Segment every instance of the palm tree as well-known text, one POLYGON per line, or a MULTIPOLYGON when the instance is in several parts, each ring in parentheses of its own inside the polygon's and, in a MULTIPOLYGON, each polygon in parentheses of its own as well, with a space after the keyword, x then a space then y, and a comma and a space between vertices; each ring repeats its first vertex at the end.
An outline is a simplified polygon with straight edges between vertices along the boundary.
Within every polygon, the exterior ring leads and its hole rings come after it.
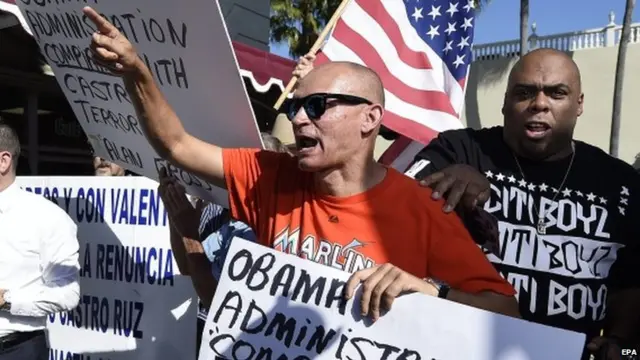
POLYGON ((618 157, 619 141, 623 85, 627 48, 630 38, 632 15, 635 4, 635 0, 627 0, 626 5, 625 12, 621 34, 619 41, 618 55, 616 69, 614 87, 612 117, 609 152, 611 156, 618 157))
POLYGON ((520 3, 520 57, 524 56, 528 51, 528 36, 527 36, 529 17, 529 0, 521 0, 520 3))
POLYGON ((286 42, 289 48, 290 55, 294 57, 298 57, 307 53, 311 48, 317 39, 319 34, 340 4, 342 0, 271 0, 271 41, 278 43, 286 42))

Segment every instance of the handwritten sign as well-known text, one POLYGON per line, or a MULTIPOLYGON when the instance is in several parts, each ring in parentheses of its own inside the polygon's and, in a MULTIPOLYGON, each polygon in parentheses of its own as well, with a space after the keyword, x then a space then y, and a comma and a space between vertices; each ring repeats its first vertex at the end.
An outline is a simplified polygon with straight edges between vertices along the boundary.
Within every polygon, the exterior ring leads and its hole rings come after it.
POLYGON ((180 275, 171 250, 166 212, 157 192, 157 182, 141 177, 18 177, 17 184, 24 189, 46 197, 65 210, 78 226, 81 298, 78 307, 70 311, 50 315, 47 324, 50 346, 49 359, 71 359, 81 358, 123 360, 152 360, 161 359, 192 360, 196 356, 195 346, 184 346, 194 342, 196 327, 196 298, 190 278, 180 275))
POLYGON ((585 335, 554 328, 484 311, 449 301, 420 294, 411 294, 396 299, 391 310, 374 324, 360 316, 359 298, 346 302, 342 295, 344 284, 350 275, 339 270, 276 251, 235 237, 230 247, 223 270, 223 274, 211 306, 201 345, 200 360, 213 360, 220 356, 229 359, 334 359, 470 360, 546 360, 550 359, 579 360, 585 343, 585 335))
POLYGON ((157 180, 159 166, 168 166, 171 174, 184 184, 190 194, 222 204, 227 204, 227 192, 198 177, 168 164, 156 154, 143 135, 142 129, 122 80, 93 62, 88 46, 95 27, 81 12, 83 6, 91 6, 118 28, 134 45, 143 61, 148 66, 168 101, 182 120, 187 131, 205 141, 224 147, 262 147, 261 137, 239 71, 227 30, 217 1, 203 0, 190 1, 187 7, 183 2, 172 0, 123 0, 51 1, 17 0, 18 5, 47 62, 52 68, 56 78, 97 154, 136 173, 157 180))

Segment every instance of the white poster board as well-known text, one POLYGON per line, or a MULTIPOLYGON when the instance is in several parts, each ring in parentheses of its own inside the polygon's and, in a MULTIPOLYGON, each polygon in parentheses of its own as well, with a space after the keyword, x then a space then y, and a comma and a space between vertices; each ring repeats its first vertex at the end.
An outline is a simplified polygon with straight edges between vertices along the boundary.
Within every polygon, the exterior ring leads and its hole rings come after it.
POLYGON ((180 275, 171 251, 166 213, 158 194, 156 182, 142 177, 18 177, 17 182, 22 188, 42 195, 56 202, 77 223, 80 248, 80 305, 72 311, 49 316, 50 359, 75 359, 74 354, 85 354, 93 359, 128 360, 155 360, 159 359, 192 360, 196 357, 196 324, 197 300, 190 278, 180 275))
POLYGON ((585 335, 495 314, 445 300, 420 294, 407 295, 396 299, 391 310, 374 324, 359 315, 359 297, 345 303, 342 299, 343 286, 350 274, 338 270, 236 238, 232 242, 224 267, 223 273, 210 309, 201 347, 199 360, 214 360, 218 356, 234 359, 310 359, 327 360, 331 359, 476 360, 579 360, 585 344, 585 335))
MULTIPOLYGON (((97 154, 138 174, 158 180, 158 167, 169 165, 157 155, 143 135, 141 127, 121 78, 113 76, 92 62, 88 47, 95 28, 82 12, 83 6, 91 6, 106 17, 133 43, 142 59, 147 63, 166 98, 178 115, 189 133, 205 141, 224 147, 262 147, 260 135, 217 0, 193 0, 186 3, 174 0, 46 1, 16 0, 18 5, 47 62, 52 68, 57 80, 97 154)), ((186 186, 190 194, 224 205, 228 203, 226 191, 215 186, 170 164, 170 173, 186 186)))

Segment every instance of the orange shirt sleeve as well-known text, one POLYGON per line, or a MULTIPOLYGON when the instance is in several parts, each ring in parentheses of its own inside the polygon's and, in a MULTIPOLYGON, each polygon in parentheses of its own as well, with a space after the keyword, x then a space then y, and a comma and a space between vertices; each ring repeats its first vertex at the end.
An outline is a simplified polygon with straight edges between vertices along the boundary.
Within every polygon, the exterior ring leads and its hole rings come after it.
POLYGON ((256 233, 260 231, 262 223, 266 220, 261 219, 260 214, 269 216, 268 211, 259 211, 259 209, 268 209, 273 201, 274 190, 279 170, 284 154, 256 149, 235 148, 237 149, 223 149, 223 161, 225 181, 229 196, 229 202, 230 212, 232 217, 249 225, 256 233))
POLYGON ((442 212, 441 208, 443 204, 439 202, 434 202, 435 207, 432 213, 430 241, 428 260, 428 275, 445 282, 452 288, 469 293, 476 293, 484 291, 491 291, 508 296, 512 296, 516 294, 515 290, 497 271, 489 261, 481 249, 473 240, 461 221, 455 213, 447 214, 442 212))

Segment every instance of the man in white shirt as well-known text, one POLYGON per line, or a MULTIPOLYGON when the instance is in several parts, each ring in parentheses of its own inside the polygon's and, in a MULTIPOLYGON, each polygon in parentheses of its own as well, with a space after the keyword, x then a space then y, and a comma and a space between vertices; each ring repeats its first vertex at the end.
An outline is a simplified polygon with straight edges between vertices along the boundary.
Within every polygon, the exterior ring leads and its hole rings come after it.
POLYGON ((20 144, 16 133, 7 125, 0 122, 0 360, 48 360, 48 348, 45 330, 47 315, 73 309, 78 305, 80 296, 79 281, 79 246, 77 238, 77 226, 67 214, 54 203, 39 195, 24 191, 15 183, 17 162, 20 152, 20 144))

